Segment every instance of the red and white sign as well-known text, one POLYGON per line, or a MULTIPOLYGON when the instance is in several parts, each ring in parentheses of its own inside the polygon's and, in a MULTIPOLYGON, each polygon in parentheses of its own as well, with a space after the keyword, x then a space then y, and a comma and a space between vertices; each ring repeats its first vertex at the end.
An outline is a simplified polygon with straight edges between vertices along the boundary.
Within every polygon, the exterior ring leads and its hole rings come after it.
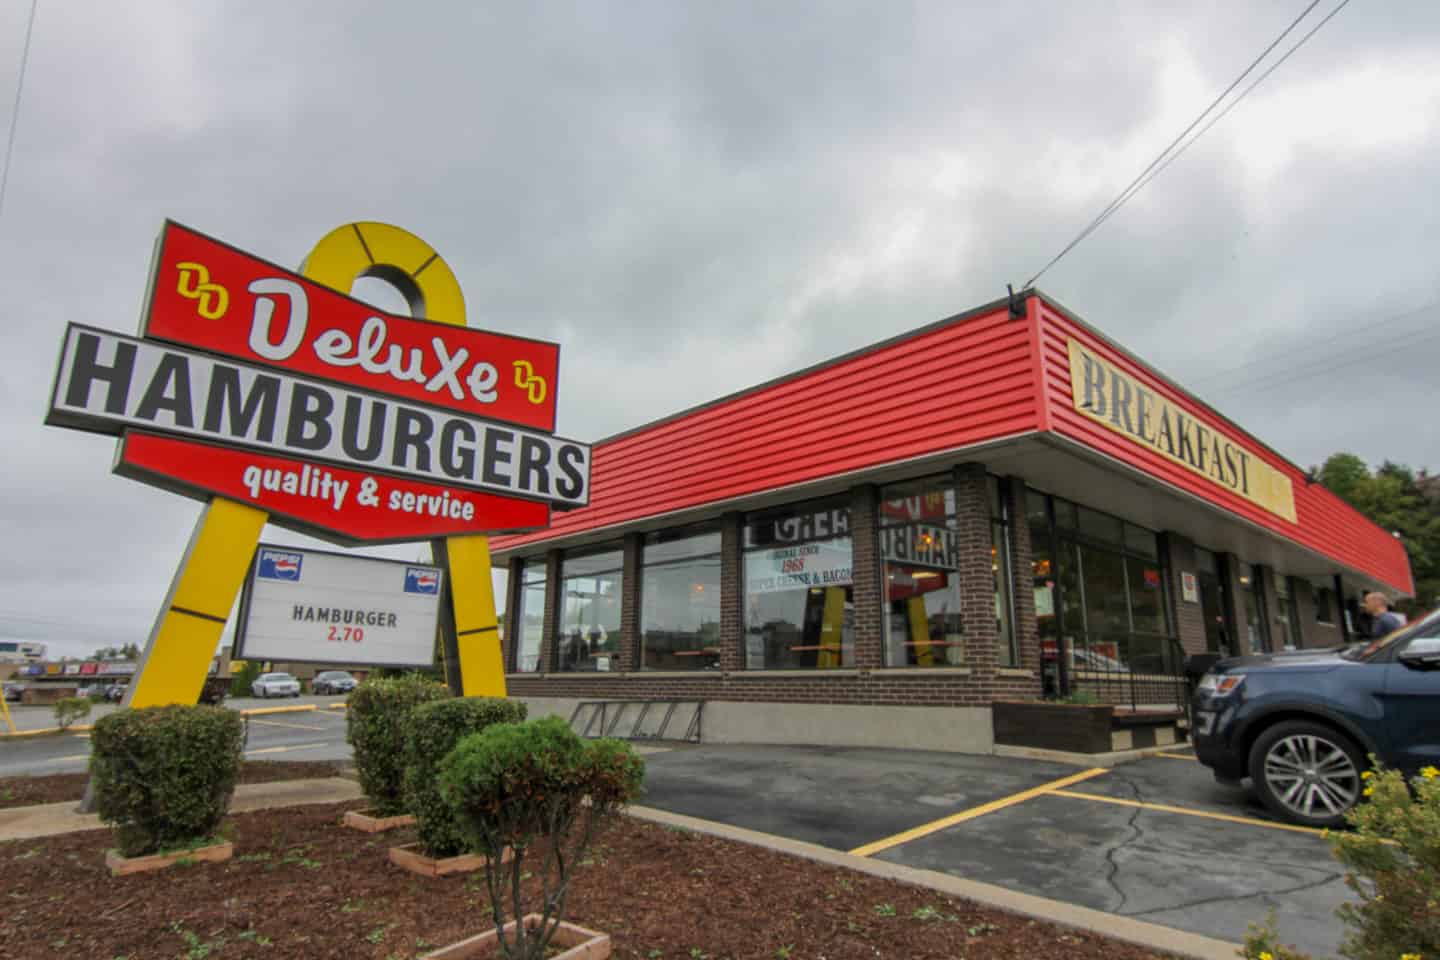
POLYGON ((335 542, 405 542, 466 533, 475 530, 477 518, 483 518, 487 532, 541 529, 548 526, 550 509, 547 504, 415 481, 171 437, 129 431, 121 442, 115 473, 169 487, 204 500, 215 494, 263 509, 289 527, 335 542))
POLYGON ((341 543, 400 542, 454 535, 531 531, 549 526, 550 509, 588 503, 590 447, 553 435, 558 345, 389 314, 169 221, 159 239, 142 339, 71 323, 66 332, 46 423, 121 437, 115 472, 195 497, 220 496, 263 509, 279 524, 341 543))
POLYGON ((557 344, 393 315, 168 220, 159 240, 143 337, 168 341, 486 418, 554 432, 559 351, 557 344))

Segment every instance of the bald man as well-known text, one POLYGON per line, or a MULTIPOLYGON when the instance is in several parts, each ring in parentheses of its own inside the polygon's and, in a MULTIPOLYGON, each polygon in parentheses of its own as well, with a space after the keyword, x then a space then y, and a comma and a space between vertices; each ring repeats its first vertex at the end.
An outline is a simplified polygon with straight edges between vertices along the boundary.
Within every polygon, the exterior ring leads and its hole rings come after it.
POLYGON ((1375 638, 1383 637, 1405 625, 1405 618, 1389 609, 1388 597, 1378 592, 1371 592, 1364 597, 1363 606, 1370 619, 1370 637, 1375 638))

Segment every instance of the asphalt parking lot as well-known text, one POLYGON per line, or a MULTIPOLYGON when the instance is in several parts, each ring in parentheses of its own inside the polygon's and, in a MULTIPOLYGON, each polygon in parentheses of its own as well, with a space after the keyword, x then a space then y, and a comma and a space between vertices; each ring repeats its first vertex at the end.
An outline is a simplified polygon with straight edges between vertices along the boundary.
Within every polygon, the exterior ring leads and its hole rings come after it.
POLYGON ((1333 955, 1343 932, 1333 910, 1349 897, 1338 867, 1318 833, 1276 822, 1247 791, 1221 787, 1184 747, 1109 771, 1028 760, 972 755, 855 749, 716 745, 676 749, 648 757, 646 805, 988 883, 1223 939, 1240 941, 1249 925, 1275 910, 1282 939, 1318 955, 1333 955))
MULTIPOLYGON (((239 710, 264 709, 274 707, 315 706, 313 710, 249 716, 246 756, 253 759, 312 761, 349 759, 351 751, 345 740, 345 711, 329 708, 329 704, 343 701, 343 697, 307 697, 298 699, 274 700, 235 699, 226 701, 226 706, 239 710)), ((88 763, 89 745, 85 733, 0 739, 0 777, 82 772, 88 763)), ((18 726, 25 730, 54 725, 49 707, 12 707, 18 726)), ((92 722, 102 714, 98 711, 84 722, 92 722)))

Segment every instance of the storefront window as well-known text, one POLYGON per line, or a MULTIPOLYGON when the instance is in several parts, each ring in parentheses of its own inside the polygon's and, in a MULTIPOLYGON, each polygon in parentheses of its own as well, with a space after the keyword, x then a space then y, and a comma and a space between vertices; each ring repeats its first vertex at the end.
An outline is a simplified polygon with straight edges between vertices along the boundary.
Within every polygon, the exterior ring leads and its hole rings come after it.
POLYGON ((1010 536, 1009 515, 1004 505, 1000 481, 994 477, 987 477, 991 515, 991 564, 999 662, 1000 667, 1016 667, 1020 663, 1013 628, 1011 589, 1010 536))
POLYGON ((1317 623, 1331 625, 1335 624, 1334 613, 1335 607, 1333 590, 1330 586, 1312 585, 1317 623))
POLYGON ((1032 585, 1038 637, 1041 649, 1042 681, 1046 695, 1057 695, 1060 691, 1060 679, 1058 675, 1058 646, 1059 626, 1056 614, 1056 567, 1050 518, 1050 498, 1036 491, 1027 491, 1026 503, 1027 523, 1031 540, 1032 585))
POLYGON ((1053 498, 1054 534, 1049 529, 1043 496, 1031 495, 1028 510, 1035 566, 1037 613, 1046 683, 1058 686, 1056 661, 1058 656, 1055 617, 1042 614, 1053 605, 1051 583, 1059 583, 1059 626, 1069 653, 1070 671, 1112 673, 1168 671, 1171 667, 1170 633, 1157 538, 1152 532, 1101 513, 1053 498), (1058 556, 1051 562, 1051 543, 1058 544, 1058 556))
POLYGON ((561 609, 558 633, 558 670, 563 671, 604 671, 612 669, 619 650, 623 553, 619 548, 598 551, 567 553, 561 562, 561 609))
POLYGON ((719 668, 720 585, 721 581, 720 533, 682 530, 648 534, 642 556, 641 619, 642 669, 663 670, 690 670, 719 668))
POLYGON ((1268 625, 1263 614, 1263 598, 1260 591, 1261 575, 1261 567, 1241 563, 1238 569, 1242 571, 1238 579, 1246 620, 1246 632, 1248 637, 1250 653, 1270 652, 1268 625))
POLYGON ((1276 621, 1279 625, 1279 638, 1285 649, 1299 649, 1302 645, 1295 603, 1294 588, 1290 578, 1277 574, 1275 578, 1276 621))
POLYGON ((959 566, 955 491, 948 477, 936 477, 883 488, 879 512, 881 554, 884 565, 885 603, 885 665, 891 667, 960 665, 964 660, 960 599, 959 566))
POLYGON ((541 667, 540 661, 542 646, 544 613, 546 601, 546 566, 543 560, 525 561, 520 570, 521 586, 519 592, 520 607, 507 620, 507 629, 515 630, 515 671, 520 672, 538 672, 541 667))
POLYGON ((848 507, 839 501, 817 501, 747 516, 744 533, 743 577, 745 586, 745 653, 747 669, 833 669, 854 664, 852 547, 848 507))

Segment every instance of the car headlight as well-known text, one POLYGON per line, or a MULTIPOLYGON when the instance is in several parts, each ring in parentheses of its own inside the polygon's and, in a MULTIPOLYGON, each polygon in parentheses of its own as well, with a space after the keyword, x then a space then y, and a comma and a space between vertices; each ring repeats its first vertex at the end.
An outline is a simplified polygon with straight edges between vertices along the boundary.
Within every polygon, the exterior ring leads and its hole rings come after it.
POLYGON ((1235 692, 1243 682, 1247 675, 1239 673, 1220 674, 1208 673, 1202 677, 1197 690, 1212 697, 1225 697, 1235 692))

